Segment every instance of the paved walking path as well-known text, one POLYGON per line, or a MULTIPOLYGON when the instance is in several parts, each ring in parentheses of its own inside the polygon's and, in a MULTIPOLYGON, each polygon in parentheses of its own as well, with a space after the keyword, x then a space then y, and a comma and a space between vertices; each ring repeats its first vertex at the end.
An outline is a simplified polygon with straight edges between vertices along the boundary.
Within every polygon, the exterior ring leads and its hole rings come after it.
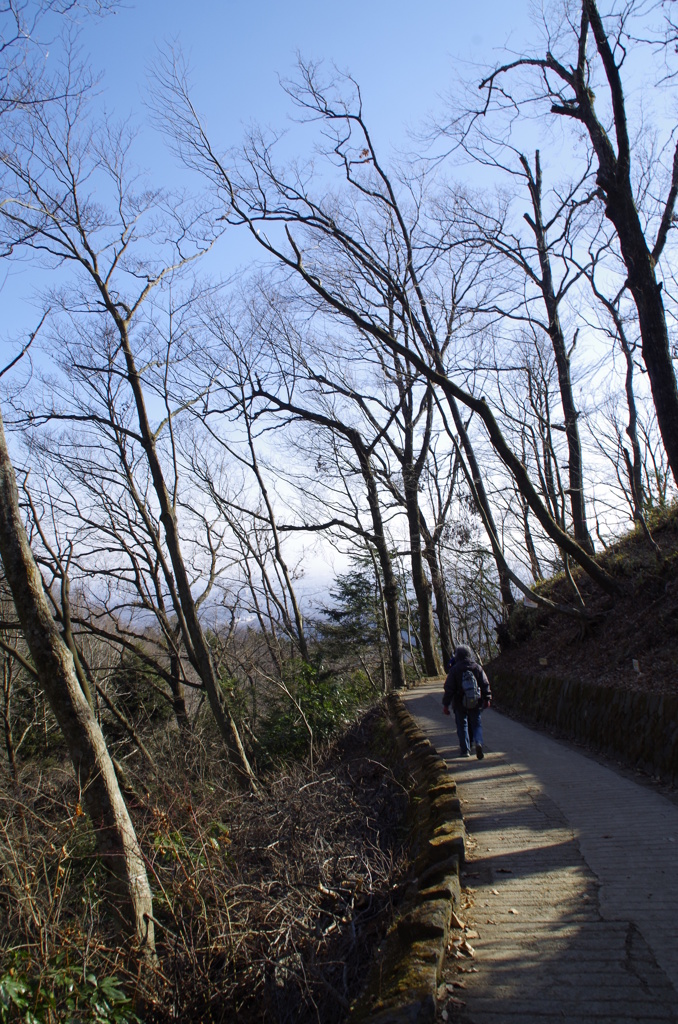
POLYGON ((469 837, 466 875, 468 908, 462 914, 477 937, 468 936, 476 957, 447 960, 446 979, 455 990, 446 1010, 450 1020, 475 1024, 542 1024, 549 1022, 620 1024, 631 1021, 678 1022, 678 806, 649 787, 637 783, 560 742, 512 721, 492 709, 483 713, 486 759, 460 758, 453 717, 442 716, 440 683, 403 693, 407 705, 448 763, 458 787, 469 837))

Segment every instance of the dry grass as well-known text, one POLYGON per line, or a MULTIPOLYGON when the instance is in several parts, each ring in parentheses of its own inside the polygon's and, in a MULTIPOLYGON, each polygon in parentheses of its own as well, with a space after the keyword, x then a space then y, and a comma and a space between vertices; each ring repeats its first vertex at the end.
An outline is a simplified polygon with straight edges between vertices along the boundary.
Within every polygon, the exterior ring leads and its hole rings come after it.
POLYGON ((49 973, 60 950, 77 969, 116 974, 135 996, 138 1013, 147 1024, 175 1021, 212 1022, 339 1022, 361 985, 374 948, 388 924, 407 862, 408 783, 387 740, 380 710, 371 711, 323 753, 313 769, 298 763, 269 774, 263 781, 263 794, 255 798, 238 796, 228 787, 226 770, 207 738, 184 752, 173 736, 158 753, 158 775, 153 779, 129 774, 138 796, 131 809, 148 863, 153 890, 159 960, 156 975, 141 982, 102 909, 106 883, 93 853, 93 836, 78 810, 77 796, 67 771, 53 770, 33 779, 33 798, 24 779, 23 815, 8 814, 14 797, 9 790, 0 796, 5 831, 0 836, 2 863, 0 899, 7 964, 20 948, 26 951, 34 970, 49 973))

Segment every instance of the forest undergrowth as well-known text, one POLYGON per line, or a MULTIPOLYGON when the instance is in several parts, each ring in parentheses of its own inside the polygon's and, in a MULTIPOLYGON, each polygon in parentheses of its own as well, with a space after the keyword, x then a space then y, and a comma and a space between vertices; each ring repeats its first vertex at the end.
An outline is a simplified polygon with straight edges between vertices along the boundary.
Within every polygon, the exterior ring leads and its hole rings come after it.
POLYGON ((147 862, 154 893, 157 962, 142 971, 111 926, 110 905, 116 903, 95 853, 95 839, 67 764, 54 759, 22 769, 14 780, 3 770, 0 815, 2 965, 0 969, 0 1020, 42 1024, 65 1020, 111 1024, 194 1022, 331 1022, 343 1020, 368 968, 373 950, 388 925, 407 864, 407 815, 409 782, 389 740, 382 711, 377 707, 367 712, 319 753, 313 768, 301 761, 282 764, 260 779, 259 795, 245 797, 232 788, 219 745, 206 729, 200 741, 183 748, 175 732, 167 732, 156 753, 157 772, 151 775, 126 762, 126 796, 147 862))

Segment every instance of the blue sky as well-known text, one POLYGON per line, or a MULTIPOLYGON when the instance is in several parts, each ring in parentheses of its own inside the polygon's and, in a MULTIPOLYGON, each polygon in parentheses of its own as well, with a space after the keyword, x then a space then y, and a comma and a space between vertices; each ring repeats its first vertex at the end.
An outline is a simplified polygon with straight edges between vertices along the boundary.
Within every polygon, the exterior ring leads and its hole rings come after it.
POLYGON ((236 142, 243 123, 253 120, 279 125, 284 119, 289 105, 279 88, 277 76, 290 73, 298 50, 307 58, 333 60, 341 69, 350 71, 362 85, 371 120, 379 123, 395 142, 402 135, 403 127, 437 105, 436 96, 446 89, 455 60, 491 59, 491 50, 527 32, 528 0, 516 0, 512 3, 482 0, 474 4, 459 0, 424 0, 417 6, 403 0, 349 0, 333 5, 301 0, 285 4, 271 0, 192 0, 138 0, 102 22, 88 25, 83 38, 96 66, 106 71, 104 82, 118 110, 138 108, 146 88, 145 73, 158 45, 174 40, 184 49, 194 70, 197 102, 221 137, 236 142))
MULTIPOLYGON (((83 20, 80 37, 83 54, 89 56, 94 73, 101 75, 100 100, 108 116, 131 121, 140 129, 134 157, 158 186, 171 186, 177 176, 176 162, 151 124, 146 105, 149 69, 161 46, 180 46, 190 63, 195 105, 207 121, 210 136, 220 149, 238 145, 246 126, 254 121, 279 130, 287 126, 292 104, 279 85, 279 78, 293 75, 297 52, 307 59, 334 62, 341 71, 349 71, 361 86, 367 118, 380 151, 410 147, 407 130, 442 108, 442 98, 457 71, 469 72, 471 62, 488 63, 506 43, 518 45, 532 34, 529 21, 530 0, 461 2, 457 0, 422 0, 418 8, 404 0, 348 0, 335 5, 299 0, 286 4, 269 0, 141 0, 125 3, 108 18, 83 20)), ((42 303, 38 292, 49 280, 24 261, 3 267, 3 322, 0 344, 6 353, 36 325, 42 303)), ((221 243, 215 272, 228 275, 238 263, 234 247, 221 243)), ((56 46, 47 60, 57 58, 56 46)))
MULTIPOLYGON (((113 117, 132 120, 142 129, 136 161, 149 166, 154 184, 171 185, 177 176, 176 163, 159 134, 151 127, 146 106, 149 67, 163 44, 181 47, 191 67, 195 107, 205 116, 210 137, 218 149, 237 146, 248 123, 258 122, 276 129, 285 128, 292 104, 280 87, 278 78, 293 75, 297 51, 308 60, 326 60, 351 73, 361 86, 366 117, 382 154, 390 148, 409 148, 408 127, 416 128, 426 116, 444 109, 443 97, 458 75, 478 81, 480 67, 497 63, 507 48, 518 54, 539 34, 529 17, 539 0, 475 0, 422 0, 416 9, 410 0, 349 0, 333 6, 300 0, 285 4, 268 0, 140 0, 122 5, 113 16, 84 22, 80 41, 96 73, 101 73, 101 105, 113 117)), ((0 342, 7 356, 39 319, 38 289, 50 280, 26 262, 12 266, 3 290, 3 323, 0 342)), ((212 275, 227 275, 250 254, 241 232, 233 243, 223 239, 209 268, 212 275)), ((569 154, 562 141, 570 131, 570 124, 548 130, 557 138, 546 156, 558 170, 568 166, 569 154)), ((636 88, 642 91, 644 108, 652 105, 647 73, 635 77, 636 88)), ((532 137, 532 121, 524 129, 532 137)))

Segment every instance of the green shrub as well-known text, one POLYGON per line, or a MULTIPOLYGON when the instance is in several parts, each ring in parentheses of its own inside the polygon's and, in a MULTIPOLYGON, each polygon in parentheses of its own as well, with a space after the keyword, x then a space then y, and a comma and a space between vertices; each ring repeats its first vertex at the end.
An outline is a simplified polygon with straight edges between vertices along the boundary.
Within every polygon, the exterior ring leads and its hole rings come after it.
POLYGON ((300 758, 306 754, 312 741, 314 745, 328 739, 351 720, 357 709, 373 698, 373 692, 364 672, 355 672, 348 676, 340 676, 314 668, 304 663, 292 665, 293 677, 283 681, 289 695, 282 689, 269 700, 265 718, 262 722, 258 738, 265 755, 272 759, 289 757, 300 758))
POLYGON ((83 972, 82 968, 69 965, 67 955, 61 952, 42 968, 24 951, 10 953, 0 976, 0 1024, 63 1024, 141 1024, 140 1018, 131 1010, 131 1000, 126 996, 116 975, 100 977, 90 971, 83 972))
POLYGON ((501 623, 497 631, 498 640, 501 650, 506 650, 513 646, 527 641, 537 626, 539 620, 535 610, 526 608, 523 603, 518 603, 513 607, 507 622, 501 623))
MULTIPOLYGON (((133 722, 139 722, 141 718, 154 723, 166 721, 172 718, 173 713, 170 699, 164 699, 158 689, 169 692, 165 683, 144 660, 135 654, 125 651, 122 656, 119 664, 112 673, 110 682, 115 695, 115 701, 120 710, 133 722)), ((115 731, 116 723, 112 722, 109 727, 109 733, 115 731)))

